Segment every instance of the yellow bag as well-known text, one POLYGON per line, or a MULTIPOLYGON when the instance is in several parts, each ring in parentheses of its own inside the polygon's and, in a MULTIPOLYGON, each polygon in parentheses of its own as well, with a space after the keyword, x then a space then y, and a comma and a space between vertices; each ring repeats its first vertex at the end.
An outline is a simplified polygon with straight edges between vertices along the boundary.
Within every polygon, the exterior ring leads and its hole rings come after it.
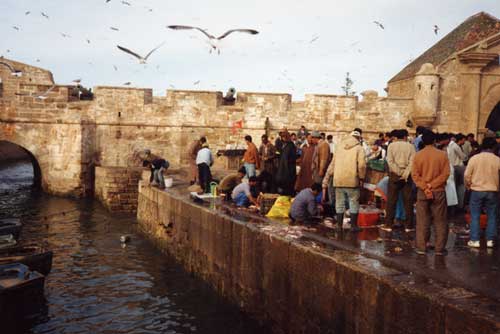
POLYGON ((270 218, 288 218, 291 206, 291 197, 289 196, 281 196, 276 199, 276 200, 270 211, 268 212, 266 216, 270 218))

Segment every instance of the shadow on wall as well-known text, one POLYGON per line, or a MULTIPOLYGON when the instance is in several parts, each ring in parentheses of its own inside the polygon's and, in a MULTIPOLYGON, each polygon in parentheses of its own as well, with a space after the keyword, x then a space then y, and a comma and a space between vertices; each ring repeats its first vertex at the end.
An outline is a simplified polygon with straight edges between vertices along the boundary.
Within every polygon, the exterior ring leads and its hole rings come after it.
POLYGON ((41 170, 39 164, 37 160, 32 153, 23 147, 15 144, 8 141, 4 141, 0 140, 0 167, 4 164, 19 161, 28 161, 32 163, 33 169, 33 187, 37 188, 41 188, 41 170))

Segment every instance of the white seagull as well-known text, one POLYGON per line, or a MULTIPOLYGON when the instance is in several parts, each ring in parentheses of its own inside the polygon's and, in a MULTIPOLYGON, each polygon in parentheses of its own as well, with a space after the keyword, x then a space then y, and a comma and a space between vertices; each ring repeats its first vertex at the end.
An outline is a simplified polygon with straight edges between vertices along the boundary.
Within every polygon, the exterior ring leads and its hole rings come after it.
POLYGON ((36 98, 40 100, 44 100, 48 98, 47 96, 56 86, 55 84, 53 85, 46 91, 42 94, 36 97, 36 98))
POLYGON ((10 63, 0 62, 0 65, 2 65, 8 68, 13 76, 20 77, 22 75, 22 71, 15 69, 12 65, 8 64, 10 63))
POLYGON ((227 31, 223 34, 218 37, 216 37, 210 34, 205 30, 198 27, 191 26, 177 25, 170 25, 166 27, 168 28, 176 30, 197 30, 204 34, 208 38, 208 42, 211 48, 210 53, 213 51, 217 51, 218 54, 220 54, 219 42, 226 37, 232 33, 237 32, 250 34, 254 35, 260 33, 256 30, 250 29, 232 29, 227 31))
POLYGON ((138 59, 140 64, 146 64, 147 62, 147 60, 152 53, 165 44, 165 41, 158 46, 150 51, 145 57, 143 57, 136 53, 126 48, 119 45, 117 45, 118 49, 133 56, 138 59))

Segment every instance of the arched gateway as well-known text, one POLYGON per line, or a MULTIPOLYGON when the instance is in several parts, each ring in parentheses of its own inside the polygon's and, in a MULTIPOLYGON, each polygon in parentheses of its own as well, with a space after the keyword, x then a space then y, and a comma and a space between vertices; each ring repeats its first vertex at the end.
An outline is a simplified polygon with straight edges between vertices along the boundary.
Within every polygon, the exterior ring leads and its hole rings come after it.
POLYGON ((30 151, 23 147, 8 141, 0 140, 0 164, 5 161, 14 160, 26 160, 31 162, 33 170, 33 187, 38 188, 42 188, 42 172, 39 164, 35 156, 30 151))
POLYGON ((487 120, 486 125, 485 127, 493 132, 500 131, 500 102, 498 102, 491 112, 487 120))

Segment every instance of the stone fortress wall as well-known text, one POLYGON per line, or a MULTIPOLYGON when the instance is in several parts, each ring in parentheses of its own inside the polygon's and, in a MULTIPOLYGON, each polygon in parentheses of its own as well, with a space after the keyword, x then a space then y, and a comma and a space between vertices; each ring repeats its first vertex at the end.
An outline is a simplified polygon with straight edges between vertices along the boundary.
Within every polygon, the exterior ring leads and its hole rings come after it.
MULTIPOLYGON (((125 167, 129 165, 129 157, 134 150, 147 148, 169 160, 174 167, 187 163, 187 148, 194 139, 202 134, 206 135, 214 152, 227 146, 244 145, 243 136, 250 133, 258 145, 268 117, 271 137, 276 137, 278 131, 285 126, 291 131, 297 131, 300 125, 334 135, 338 139, 357 127, 362 128, 370 142, 378 132, 405 127, 408 120, 413 121, 413 127, 407 129, 413 134, 417 124, 427 125, 440 131, 482 133, 490 111, 500 99, 500 67, 490 55, 486 65, 477 70, 475 58, 458 55, 436 68, 426 63, 412 79, 388 83, 388 97, 381 97, 374 91, 366 91, 357 96, 306 94, 304 101, 293 101, 290 94, 238 92, 234 105, 224 105, 222 92, 209 91, 168 90, 163 97, 153 96, 151 89, 98 86, 94 88, 94 100, 81 102, 72 92, 72 86, 58 85, 43 100, 35 98, 54 84, 52 73, 46 70, 4 59, 23 72, 21 77, 12 76, 6 67, 0 66, 1 89, 0 102, 0 139, 18 144, 32 153, 40 165, 43 188, 50 193, 82 196, 93 190, 93 166, 125 167), (243 129, 234 129, 233 124, 242 120, 243 129)), ((493 44, 487 55, 500 54, 500 45, 493 44)))

